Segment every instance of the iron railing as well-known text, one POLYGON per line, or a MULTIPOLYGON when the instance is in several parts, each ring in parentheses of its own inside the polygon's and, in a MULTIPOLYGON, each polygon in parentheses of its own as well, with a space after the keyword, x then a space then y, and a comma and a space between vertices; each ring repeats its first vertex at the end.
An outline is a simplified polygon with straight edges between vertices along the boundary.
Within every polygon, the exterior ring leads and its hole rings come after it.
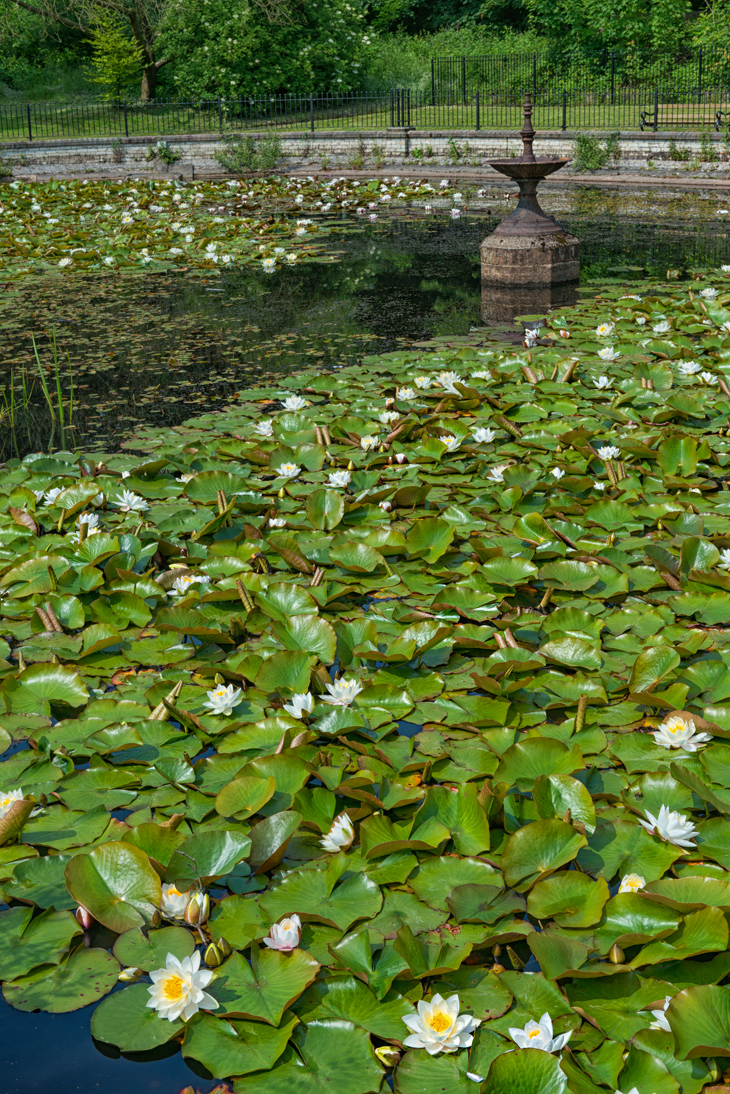
POLYGON ((705 131, 710 128, 727 130, 730 119, 730 83, 710 82, 711 69, 704 68, 704 85, 682 83, 672 74, 644 85, 621 83, 615 78, 604 85, 596 78, 581 86, 560 71, 551 82, 542 77, 532 84, 514 80, 514 87, 488 87, 472 84, 456 88, 419 91, 397 89, 381 94, 305 94, 233 99, 167 100, 111 103, 105 101, 49 102, 0 102, 0 141, 98 137, 118 139, 212 133, 292 132, 324 139, 341 131, 362 132, 400 127, 421 130, 519 130, 522 124, 522 103, 525 90, 533 91, 533 120, 539 130, 589 130, 628 131, 640 129, 705 131))

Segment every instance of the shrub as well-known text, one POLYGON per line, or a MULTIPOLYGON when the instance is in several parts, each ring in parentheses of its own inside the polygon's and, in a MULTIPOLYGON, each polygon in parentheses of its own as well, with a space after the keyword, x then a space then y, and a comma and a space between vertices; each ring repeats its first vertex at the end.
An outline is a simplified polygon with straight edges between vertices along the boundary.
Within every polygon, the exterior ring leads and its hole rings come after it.
POLYGON ((281 139, 275 135, 263 138, 257 141, 252 137, 239 134, 226 134, 224 136, 225 150, 215 153, 215 159, 224 170, 237 174, 271 170, 277 165, 282 153, 281 139))

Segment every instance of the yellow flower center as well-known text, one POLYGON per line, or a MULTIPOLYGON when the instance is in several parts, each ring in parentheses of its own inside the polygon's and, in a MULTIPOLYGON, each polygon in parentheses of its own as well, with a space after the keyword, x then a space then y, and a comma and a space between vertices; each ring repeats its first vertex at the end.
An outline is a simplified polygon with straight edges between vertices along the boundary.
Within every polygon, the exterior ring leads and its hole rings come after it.
POLYGON ((534 1039, 540 1036, 541 1032, 540 1028, 536 1028, 529 1032, 528 1036, 530 1040, 534 1039))
POLYGON ((174 884, 168 885, 167 896, 180 896, 181 894, 174 884))
POLYGON ((292 927, 292 923, 290 919, 286 919, 281 922, 280 926, 285 930, 290 930, 292 927))
POLYGON ((179 1002, 181 999, 186 988, 186 986, 180 977, 173 975, 164 981, 163 990, 163 994, 168 1001, 173 1002, 179 1002))
POLYGON ((438 1033, 444 1033, 452 1024, 452 1020, 449 1016, 442 1012, 437 1012, 428 1019, 427 1023, 431 1029, 438 1033))

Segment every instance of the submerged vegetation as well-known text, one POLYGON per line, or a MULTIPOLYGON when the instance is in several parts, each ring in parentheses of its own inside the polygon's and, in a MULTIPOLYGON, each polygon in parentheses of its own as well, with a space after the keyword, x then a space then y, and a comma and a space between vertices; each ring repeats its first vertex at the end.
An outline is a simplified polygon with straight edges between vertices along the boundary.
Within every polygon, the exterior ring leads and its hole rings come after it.
POLYGON ((356 367, 305 372, 243 393, 236 407, 168 429, 142 428, 123 454, 90 457, 65 451, 8 460, 0 473, 0 888, 9 907, 0 913, 0 976, 5 1000, 18 1010, 72 1011, 96 1002, 90 1029, 96 1040, 136 1054, 177 1042, 192 1066, 260 1094, 322 1089, 369 1094, 391 1079, 398 1094, 628 1091, 694 1094, 721 1081, 730 1039, 728 924, 730 901, 730 502, 726 469, 730 461, 730 268, 710 278, 641 296, 613 293, 550 317, 529 354, 475 336, 368 358, 356 367))

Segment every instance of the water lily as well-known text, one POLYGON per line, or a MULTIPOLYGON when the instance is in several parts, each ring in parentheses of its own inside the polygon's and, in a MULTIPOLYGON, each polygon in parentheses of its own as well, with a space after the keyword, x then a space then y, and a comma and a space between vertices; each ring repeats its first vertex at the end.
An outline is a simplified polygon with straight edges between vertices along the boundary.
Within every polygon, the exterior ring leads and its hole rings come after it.
POLYGON ((167 919, 183 919, 189 898, 186 893, 181 893, 178 889, 175 884, 162 884, 162 892, 160 908, 163 917, 167 919))
POLYGON ((378 445, 378 437, 371 435, 366 435, 361 438, 360 443, 362 448, 366 451, 370 450, 378 445))
POLYGON ((269 438, 273 436, 273 422, 269 420, 265 420, 256 424, 253 431, 261 437, 269 438))
POLYGON ((461 214, 459 209, 454 207, 450 209, 450 214, 452 218, 459 218, 461 214))
POLYGON ((597 453, 600 458, 605 461, 616 459, 621 456, 621 451, 617 446, 611 445, 603 445, 597 449, 597 453))
POLYGON ((720 553, 719 568, 726 569, 730 569, 730 549, 721 549, 720 553))
POLYGON ((262 265, 265 272, 273 272, 275 268, 276 264, 276 259, 272 257, 263 258, 262 265))
POLYGON ((168 592, 168 596, 181 596, 190 591, 192 586, 197 585, 205 585, 210 583, 210 577, 206 575, 197 573, 191 574, 184 574, 174 580, 171 588, 168 592))
POLYGON ((418 389, 424 390, 430 388, 433 382, 433 377, 426 375, 421 375, 414 378, 414 383, 418 389))
POLYGON ((691 820, 677 811, 669 810, 666 805, 661 805, 658 817, 645 810, 647 821, 640 820, 639 822, 649 833, 653 833, 664 840, 685 848, 692 848, 696 845, 694 841, 698 832, 691 820))
POLYGON ((595 332, 598 337, 603 338, 610 337, 613 333, 616 325, 610 321, 604 321, 597 327, 595 332))
POLYGON ((329 694, 321 696, 322 701, 333 705, 348 706, 359 693, 363 690, 363 686, 356 680, 349 680, 343 677, 333 683, 327 683, 326 688, 329 694))
POLYGON ((606 390, 612 387, 614 380, 605 375, 602 375, 592 381, 594 386, 599 390, 606 390))
POLYGON ((287 478, 293 478, 299 475, 301 468, 300 466, 292 463, 284 463, 275 469, 278 475, 287 478))
POLYGON ((521 1048, 529 1048, 536 1049, 551 1053, 561 1051, 570 1038, 572 1031, 555 1036, 553 1034, 552 1020, 548 1012, 545 1012, 538 1023, 533 1020, 528 1021, 524 1028, 510 1028, 508 1032, 513 1041, 521 1048))
POLYGON ((76 527, 80 528, 81 524, 86 524, 87 535, 91 535, 100 531, 99 522, 100 519, 97 513, 82 512, 76 520, 76 527))
POLYGON ((156 1010, 162 1018, 166 1018, 171 1022, 181 1018, 186 1022, 201 1009, 211 1010, 219 1007, 218 1002, 203 990, 210 982, 214 975, 212 970, 200 970, 201 954, 197 951, 191 956, 179 960, 171 953, 167 954, 166 967, 149 973, 153 983, 148 989, 151 998, 145 1006, 156 1010))
POLYGON ((380 509, 386 512, 392 510, 392 503, 389 501, 381 501, 378 503, 380 509))
POLYGON ((475 1073, 470 1072, 466 1071, 466 1077, 473 1081, 477 1083, 482 1083, 486 1078, 475 1073))
POLYGON ((646 884, 645 879, 640 875, 635 873, 631 873, 626 875, 622 878, 619 886, 618 893, 635 893, 641 890, 646 884))
POLYGON ((301 932, 301 922, 299 916, 294 914, 276 924, 272 925, 269 936, 263 940, 267 947, 287 953, 296 949, 299 944, 301 932))
POLYGON ((282 517, 269 517, 267 523, 268 526, 274 528, 281 528, 286 526, 286 519, 282 517))
POLYGON ((718 290, 711 287, 701 289, 700 296, 707 300, 714 300, 718 295, 718 290))
POLYGON ((507 464, 500 464, 502 465, 497 465, 489 469, 487 473, 487 478, 489 478, 496 482, 504 482, 504 472, 509 465, 507 464))
POLYGON ((231 715, 234 708, 240 700, 242 693, 242 689, 236 689, 230 684, 226 686, 220 684, 214 689, 207 692, 207 700, 202 705, 210 710, 214 715, 223 715, 227 716, 231 715))
POLYGON ((657 334, 661 334, 666 333, 671 329, 671 325, 666 319, 652 326, 652 331, 657 334))
POLYGON ((694 375, 700 372, 702 367, 697 361, 683 361, 678 363, 677 368, 680 373, 685 376, 689 376, 694 375))
POLYGON ((672 996, 666 996, 662 1010, 653 1010, 651 1012, 655 1020, 651 1024, 650 1028, 667 1032, 672 1032, 671 1027, 666 1017, 666 1011, 671 1001, 672 996))
POLYGON ((130 490, 125 490, 113 500, 122 512, 143 512, 149 508, 148 502, 140 496, 130 490))
POLYGON ((523 344, 527 349, 532 348, 536 345, 539 335, 539 331, 534 328, 526 328, 524 332, 523 344))
POLYGON ((607 483, 603 482, 597 480, 593 482, 593 487, 598 490, 602 492, 605 490, 607 483))
POLYGON ((335 853, 349 848, 355 837, 355 830, 351 820, 347 813, 343 812, 336 817, 328 832, 320 841, 321 846, 330 853, 335 853))
POLYGON ((696 732, 694 723, 691 719, 687 721, 679 715, 672 715, 663 721, 653 734, 656 744, 667 749, 673 748, 682 749, 688 752, 696 752, 698 747, 712 740, 712 735, 700 732, 696 732))
POLYGON ((351 480, 351 475, 349 471, 345 470, 330 472, 328 480, 328 485, 335 487, 344 487, 348 486, 351 480))
POLYGON ((411 401, 416 398, 416 393, 411 387, 396 388, 396 397, 403 401, 411 401))
POLYGON ((724 264, 720 266, 721 272, 730 273, 730 265, 724 264))
POLYGON ((440 385, 444 388, 446 392, 454 394, 460 394, 455 386, 456 383, 462 381, 462 377, 456 371, 443 371, 439 373, 437 378, 440 385))
POLYGON ((473 1041, 474 1032, 481 1021, 469 1015, 459 1015, 459 996, 455 994, 445 1001, 440 994, 435 994, 430 1002, 421 999, 417 1005, 417 1015, 404 1015, 402 1019, 412 1033, 404 1039, 403 1044, 409 1048, 425 1048, 429 1055, 435 1055, 440 1052, 451 1052, 470 1047, 473 1041))
POLYGON ((565 470, 555 467, 551 469, 551 473, 554 478, 559 481, 565 474, 565 470))
POLYGON ((293 717, 298 719, 302 719, 305 713, 312 713, 314 706, 314 698, 309 691, 304 693, 295 693, 288 704, 284 704, 283 709, 293 717))
POLYGON ((15 802, 23 800, 24 796, 23 791, 19 789, 4 791, 0 790, 0 820, 3 818, 15 802))
POLYGON ((489 443, 493 442, 496 436, 496 432, 490 428, 479 427, 473 430, 472 435, 474 439, 477 443, 489 443))
POLYGON ((445 445, 448 452, 453 452, 457 451, 461 444, 461 440, 453 435, 443 435, 439 438, 441 443, 445 445))
POLYGON ((385 425, 389 425, 400 418, 401 414, 397 411, 386 410, 379 412, 378 418, 381 423, 385 425))
POLYGON ((617 360, 620 356, 620 352, 616 350, 611 346, 607 346, 598 351, 598 357, 605 361, 610 362, 617 360))
POLYGON ((295 394, 287 397, 281 402, 284 410, 291 411, 295 411, 303 409, 307 406, 307 401, 301 395, 295 394))

